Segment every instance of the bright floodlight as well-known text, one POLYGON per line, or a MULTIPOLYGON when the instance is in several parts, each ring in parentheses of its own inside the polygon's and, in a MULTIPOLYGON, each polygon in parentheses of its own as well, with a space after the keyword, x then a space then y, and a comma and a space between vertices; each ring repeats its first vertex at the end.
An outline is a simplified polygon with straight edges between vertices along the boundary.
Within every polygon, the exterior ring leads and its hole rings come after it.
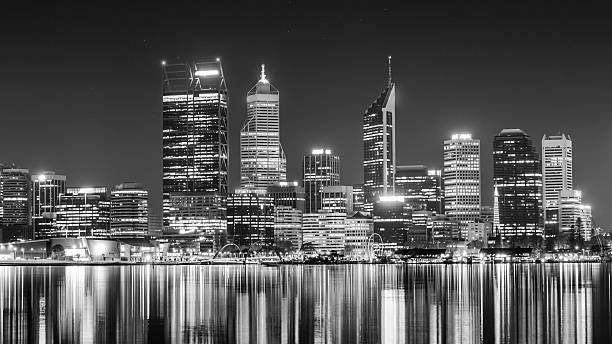
POLYGON ((219 62, 220 60, 219 56, 218 58, 217 56, 216 61, 219 62))
POLYGON ((201 77, 207 77, 219 75, 219 70, 199 70, 195 72, 195 75, 201 77))
POLYGON ((164 60, 162 60, 161 63, 164 67, 166 65, 166 61, 164 60))

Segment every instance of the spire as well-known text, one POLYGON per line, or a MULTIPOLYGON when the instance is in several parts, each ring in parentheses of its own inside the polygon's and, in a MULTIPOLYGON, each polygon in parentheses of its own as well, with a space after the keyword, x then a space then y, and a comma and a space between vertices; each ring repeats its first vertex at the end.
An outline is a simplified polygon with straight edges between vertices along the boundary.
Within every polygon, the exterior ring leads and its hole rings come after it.
POLYGON ((388 56, 388 86, 391 86, 392 82, 392 69, 391 60, 391 56, 388 56))
POLYGON ((266 83, 270 82, 266 79, 265 70, 265 64, 262 64, 261 67, 261 73, 259 82, 266 83))

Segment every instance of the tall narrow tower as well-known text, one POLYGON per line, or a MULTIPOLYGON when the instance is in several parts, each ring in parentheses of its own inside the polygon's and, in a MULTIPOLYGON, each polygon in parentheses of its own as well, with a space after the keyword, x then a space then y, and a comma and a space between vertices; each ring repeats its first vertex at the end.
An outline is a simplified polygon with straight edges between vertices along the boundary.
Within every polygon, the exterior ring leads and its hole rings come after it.
POLYGON ((211 234, 204 232, 217 231, 225 228, 225 223, 219 223, 225 217, 224 210, 227 191, 228 170, 227 107, 228 95, 221 62, 217 60, 191 63, 162 64, 163 76, 163 178, 164 210, 164 230, 168 233, 183 235, 202 241, 202 235, 211 234))
POLYGON ((248 187, 265 188, 277 182, 286 181, 286 158, 280 142, 279 91, 268 80, 265 73, 265 65, 262 64, 260 78, 247 94, 247 118, 241 130, 240 137, 241 171, 241 187, 248 187))
POLYGON ((365 201, 364 208, 369 211, 373 211, 373 205, 381 195, 394 194, 395 158, 395 83, 392 78, 391 69, 391 56, 388 56, 388 79, 386 87, 368 108, 363 115, 364 173, 364 191, 365 201))
POLYGON ((542 157, 543 199, 545 227, 545 236, 553 236, 560 231, 558 215, 559 211, 559 201, 560 191, 573 190, 572 145, 572 141, 569 135, 563 134, 558 135, 544 135, 542 139, 542 157))

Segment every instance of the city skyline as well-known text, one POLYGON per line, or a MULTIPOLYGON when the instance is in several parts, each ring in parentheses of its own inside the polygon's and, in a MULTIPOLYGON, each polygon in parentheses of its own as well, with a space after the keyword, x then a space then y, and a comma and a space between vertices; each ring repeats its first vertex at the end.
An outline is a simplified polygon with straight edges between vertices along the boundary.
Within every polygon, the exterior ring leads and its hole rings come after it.
MULTIPOLYGON (((270 49, 267 42, 249 57, 243 57, 223 41, 172 43, 145 19, 145 32, 132 32, 122 39, 115 30, 98 48, 87 42, 67 50, 83 58, 100 53, 102 48, 127 46, 129 61, 110 54, 100 54, 93 60, 100 68, 87 69, 93 78, 76 88, 73 84, 84 62, 92 59, 74 60, 42 53, 55 68, 35 72, 59 81, 54 90, 40 96, 45 109, 18 100, 24 89, 18 84, 4 91, 7 101, 6 113, 14 114, 14 125, 3 125, 0 142, 6 147, 30 132, 38 139, 33 144, 4 150, 3 162, 16 164, 32 171, 53 170, 69 178, 69 185, 114 185, 127 180, 142 182, 151 193, 152 212, 159 212, 161 204, 159 153, 161 116, 158 112, 160 60, 171 55, 223 59, 229 87, 230 191, 239 184, 237 171, 239 167, 237 135, 245 117, 244 94, 252 84, 253 72, 262 62, 271 65, 270 76, 284 92, 281 130, 287 156, 288 180, 299 180, 300 158, 315 146, 331 147, 341 158, 344 165, 341 185, 360 183, 360 152, 351 149, 360 142, 361 114, 385 82, 386 56, 393 55, 394 78, 398 83, 397 126, 397 164, 423 164, 440 169, 442 140, 456 132, 469 132, 482 143, 482 205, 492 205, 492 143, 494 135, 504 128, 521 128, 537 141, 544 134, 569 133, 575 142, 574 187, 584 192, 586 202, 592 205, 595 223, 608 227, 612 218, 605 209, 612 201, 612 196, 601 190, 608 180, 603 173, 612 163, 605 152, 610 140, 606 130, 610 123, 602 116, 611 108, 606 99, 610 67, 603 63, 611 54, 597 45, 608 27, 596 20, 581 31, 570 33, 559 24, 575 14, 557 9, 560 19, 551 23, 558 36, 536 25, 533 41, 506 40, 503 47, 481 32, 471 36, 465 27, 456 33, 462 43, 473 42, 465 49, 446 39, 440 46, 450 49, 448 57, 441 56, 439 48, 419 42, 412 30, 395 21, 387 36, 369 42, 374 49, 365 52, 357 47, 365 41, 356 38, 337 50, 329 47, 348 35, 344 33, 329 34, 326 40, 321 39, 321 31, 335 32, 337 14, 332 10, 328 18, 330 27, 306 33, 302 22, 298 21, 293 32, 303 37, 313 51, 300 58, 305 48, 295 49, 282 59, 285 50, 270 49), (321 97, 305 92, 324 80, 332 85, 335 92, 321 97), (408 49, 388 44, 407 31, 408 41, 423 49, 408 49), (54 117, 45 130, 23 124, 44 118, 43 113, 54 117), (577 37, 589 37, 578 44, 585 54, 568 55, 577 37), (111 142, 98 143, 90 138, 92 133, 98 137, 112 137, 111 142), (317 122, 328 119, 330 128, 317 129, 317 122), (36 147, 44 143, 53 149, 44 153, 36 147), (538 50, 537 43, 549 41, 546 51, 538 50), (354 71, 359 71, 360 83, 353 82, 354 71), (482 43, 487 50, 468 48, 482 43), (337 127, 345 127, 344 135, 337 135, 337 127), (117 75, 126 83, 117 86, 117 75), (51 137, 70 138, 55 141, 51 137)), ((377 7, 369 17, 364 9, 349 11, 346 20, 360 34, 392 15, 377 7)), ((14 55, 23 45, 11 39, 5 62, 20 65, 14 55)), ((273 31, 275 43, 289 41, 292 33, 273 31)), ((514 11, 501 15, 491 9, 509 27, 514 11)), ((82 37, 72 32, 61 43, 67 45, 82 37)), ((430 22, 421 18, 418 25, 431 25, 443 18, 434 16, 430 22)), ((109 15, 102 13, 93 17, 96 24, 109 15)), ((7 80, 19 80, 12 70, 8 72, 7 80)), ((510 36, 502 30, 494 30, 501 38, 510 36)), ((237 34, 233 29, 226 40, 233 41, 237 34)), ((40 43, 40 39, 23 34, 28 40, 40 43)), ((284 30, 290 25, 283 21, 280 26, 284 30)), ((282 13, 297 11, 282 7, 282 13)), ((424 13, 432 13, 431 8, 423 8, 424 13)), ((306 16, 315 12, 307 7, 306 16)), ((94 35, 93 43, 101 38, 94 35)))

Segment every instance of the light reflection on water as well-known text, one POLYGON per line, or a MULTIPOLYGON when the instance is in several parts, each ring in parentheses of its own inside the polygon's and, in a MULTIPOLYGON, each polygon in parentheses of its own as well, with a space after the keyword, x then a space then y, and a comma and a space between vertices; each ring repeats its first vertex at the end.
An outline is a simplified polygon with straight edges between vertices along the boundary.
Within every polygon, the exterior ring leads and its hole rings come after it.
POLYGON ((519 265, 364 265, 264 267, 258 266, 85 266, 49 267, 0 267, 0 336, 3 342, 66 342, 137 343, 141 342, 240 343, 553 343, 561 342, 584 343, 607 342, 612 336, 611 309, 611 266, 604 264, 547 264, 519 265))

